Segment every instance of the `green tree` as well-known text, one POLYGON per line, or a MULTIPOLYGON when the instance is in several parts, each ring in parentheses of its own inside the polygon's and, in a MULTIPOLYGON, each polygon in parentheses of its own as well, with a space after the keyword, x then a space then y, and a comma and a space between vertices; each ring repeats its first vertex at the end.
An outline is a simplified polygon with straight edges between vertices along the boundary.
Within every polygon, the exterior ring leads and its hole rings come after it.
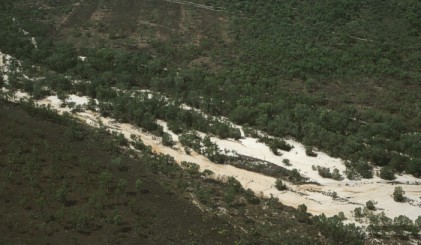
POLYGON ((408 165, 407 168, 408 173, 412 174, 416 177, 421 177, 421 158, 415 158, 410 160, 408 165))
POLYGON ((302 204, 298 206, 297 211, 298 211, 297 213, 297 217, 298 221, 304 223, 304 222, 308 222, 309 220, 309 214, 307 212, 307 206, 304 204, 302 204))
POLYGON ((121 225, 122 223, 122 217, 118 212, 116 209, 108 218, 107 216, 107 223, 117 225, 121 225))
POLYGON ((312 157, 316 157, 319 155, 313 151, 313 147, 309 146, 306 146, 305 149, 306 155, 312 157))
POLYGON ((236 193, 234 188, 232 187, 228 187, 225 192, 224 199, 226 203, 231 204, 235 199, 236 193))
POLYGON ((3 79, 4 74, 2 70, 0 70, 0 88, 4 88, 3 87, 5 83, 4 78, 3 79))
POLYGON ((64 107, 66 106, 66 102, 69 97, 69 95, 67 94, 68 93, 61 90, 60 90, 57 92, 57 96, 60 101, 61 101, 61 105, 59 106, 64 107))
POLYGON ((275 187, 280 191, 287 190, 287 186, 284 184, 282 180, 278 178, 275 183, 275 187))
POLYGON ((198 164, 190 162, 183 161, 182 160, 181 165, 188 173, 193 174, 197 174, 199 173, 200 167, 198 164))
POLYGON ((102 171, 99 177, 99 181, 102 187, 108 190, 109 190, 111 184, 113 179, 113 175, 110 172, 106 171, 102 171))
POLYGON ((253 191, 251 189, 247 189, 244 194, 245 199, 246 197, 247 202, 251 203, 252 204, 258 204, 260 201, 255 195, 253 191))
POLYGON ((380 178, 387 180, 392 180, 396 179, 395 175, 395 171, 390 167, 387 166, 383 167, 382 167, 380 171, 380 178))
POLYGON ((118 157, 117 157, 111 160, 111 165, 118 169, 118 170, 123 172, 127 172, 129 168, 128 165, 123 160, 120 156, 118 157))
POLYGON ((317 166, 318 172, 321 177, 326 178, 331 178, 332 176, 331 171, 330 173, 330 168, 325 167, 317 166))
POLYGON ((421 215, 419 216, 418 217, 415 221, 415 225, 420 229, 421 229, 421 215))
POLYGON ((331 176, 332 179, 339 181, 343 179, 338 169, 335 168, 332 173, 331 176))
POLYGON ((143 185, 143 182, 139 179, 137 179, 135 183, 135 187, 137 192, 140 193, 142 189, 143 185))
POLYGON ((361 228, 355 226, 355 224, 344 224, 341 219, 337 216, 335 216, 328 218, 324 214, 316 216, 312 219, 320 230, 322 234, 333 239, 336 243, 353 244, 364 244, 365 234, 361 228))
POLYGON ((162 134, 162 142, 164 146, 168 146, 170 147, 174 145, 174 142, 171 135, 167 133, 164 132, 163 136, 162 134))
POLYGON ((395 232, 398 236, 404 236, 403 230, 404 231, 411 231, 415 228, 412 220, 406 216, 402 215, 398 215, 400 216, 394 218, 393 223, 394 228, 395 232))
POLYGON ((383 147, 377 146, 371 148, 368 154, 371 161, 372 162, 377 165, 380 166, 384 166, 388 164, 390 160, 390 157, 383 147))
POLYGON ((371 166, 365 161, 361 159, 354 163, 352 167, 364 178, 365 178, 369 179, 373 177, 372 166, 371 166))
POLYGON ((338 216, 341 221, 346 220, 346 215, 345 217, 344 211, 343 213, 342 211, 338 213, 338 216))
POLYGON ((120 203, 120 197, 121 195, 126 196, 126 191, 128 183, 127 180, 123 179, 119 179, 117 183, 116 193, 117 197, 117 202, 120 203))
POLYGON ((398 186, 399 187, 395 187, 393 194, 393 197, 396 202, 404 202, 405 198, 404 196, 405 192, 406 191, 403 191, 402 187, 398 186))
POLYGON ((67 189, 65 185, 64 185, 58 189, 55 194, 55 198, 60 202, 63 204, 66 204, 67 200, 67 189))
POLYGON ((366 202, 366 205, 367 209, 372 210, 376 210, 374 201, 369 200, 369 201, 366 202))
POLYGON ((396 153, 394 155, 393 153, 390 161, 388 165, 392 168, 398 172, 399 172, 403 171, 406 167, 409 161, 409 158, 405 156, 400 155, 396 153))

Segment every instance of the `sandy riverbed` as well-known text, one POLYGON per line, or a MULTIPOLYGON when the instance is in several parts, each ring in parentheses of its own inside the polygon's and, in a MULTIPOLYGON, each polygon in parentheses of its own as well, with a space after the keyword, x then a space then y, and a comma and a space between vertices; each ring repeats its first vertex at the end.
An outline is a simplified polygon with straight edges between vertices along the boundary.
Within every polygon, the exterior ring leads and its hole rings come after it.
MULTIPOLYGON (((374 200, 379 211, 383 211, 387 216, 393 218, 403 214, 415 220, 421 213, 420 201, 421 191, 421 185, 416 185, 420 180, 414 177, 407 175, 398 176, 397 181, 404 183, 399 185, 405 190, 406 196, 413 202, 398 203, 393 200, 392 193, 396 186, 375 176, 373 179, 335 181, 335 180, 322 178, 317 172, 312 169, 312 165, 318 165, 331 168, 338 168, 341 172, 346 169, 341 159, 331 157, 319 151, 317 157, 310 157, 305 154, 304 146, 293 140, 287 141, 295 147, 289 152, 283 152, 282 156, 275 156, 267 146, 253 138, 245 138, 238 141, 230 140, 223 140, 212 136, 211 140, 218 145, 220 149, 225 149, 280 165, 287 168, 296 168, 306 177, 321 184, 320 186, 311 184, 299 186, 287 182, 290 191, 279 191, 274 187, 275 179, 261 174, 240 169, 227 165, 215 164, 205 157, 198 154, 189 155, 185 153, 182 146, 177 142, 176 146, 172 148, 163 146, 159 138, 144 132, 138 128, 126 123, 117 123, 114 119, 101 117, 97 113, 86 111, 74 115, 91 125, 95 125, 98 120, 102 121, 103 125, 115 131, 123 134, 129 139, 132 134, 139 136, 145 144, 151 146, 154 151, 172 156, 177 162, 186 161, 198 164, 202 171, 208 169, 214 172, 216 176, 232 176, 239 180, 243 187, 252 189, 256 194, 262 194, 267 197, 273 196, 278 198, 283 204, 295 207, 301 204, 305 204, 311 214, 319 214, 324 213, 330 217, 343 211, 347 217, 352 220, 352 211, 357 207, 363 207, 367 201, 374 200), (290 160, 292 166, 288 167, 283 165, 282 160, 286 158, 290 160), (340 198, 334 200, 328 193, 336 192, 340 198)), ((51 105, 60 112, 69 111, 69 109, 60 107, 61 102, 53 95, 38 103, 51 105)), ((71 101, 77 104, 86 104, 89 98, 71 95, 71 101)), ((178 141, 178 136, 169 131, 164 121, 157 121, 166 131, 171 134, 174 141, 178 141)))
MULTIPOLYGON (((299 186, 286 182, 289 191, 279 191, 274 187, 275 179, 261 174, 240 169, 227 165, 215 164, 205 157, 194 153, 190 155, 186 154, 178 141, 178 136, 169 130, 164 121, 158 121, 165 131, 171 134, 176 144, 173 148, 163 146, 160 139, 142 131, 141 129, 125 123, 119 123, 112 119, 102 117, 97 113, 88 110, 72 114, 77 118, 91 126, 99 126, 98 121, 111 130, 122 133, 128 140, 132 134, 139 136, 145 144, 151 146, 154 151, 172 156, 177 162, 186 161, 198 164, 201 170, 209 169, 214 172, 217 179, 226 176, 234 176, 245 188, 249 188, 258 194, 268 197, 272 195, 278 198, 283 204, 295 207, 301 204, 305 204, 311 214, 319 214, 324 213, 328 216, 332 216, 342 211, 350 221, 356 221, 352 216, 352 211, 357 207, 363 207, 367 201, 372 200, 376 202, 377 212, 383 212, 389 217, 393 218, 401 215, 405 215, 414 220, 421 214, 421 185, 417 185, 421 180, 409 175, 403 175, 397 176, 397 180, 405 192, 409 201, 404 203, 394 202, 392 195, 393 191, 396 186, 375 176, 373 179, 335 181, 335 180, 322 178, 317 172, 312 169, 312 165, 328 167, 332 170, 336 167, 341 173, 346 169, 341 159, 333 158, 322 152, 318 152, 318 157, 311 157, 307 156, 303 145, 293 140, 286 141, 295 147, 289 152, 282 152, 282 156, 275 156, 268 147, 254 138, 246 137, 238 141, 213 137, 210 139, 222 150, 226 149, 232 152, 266 161, 291 169, 296 168, 303 176, 308 177, 310 181, 319 182, 321 186, 310 184, 299 186), (289 159, 293 166, 286 166, 282 163, 282 159, 289 159), (339 198, 333 199, 328 193, 336 192, 339 198)), ((42 105, 49 105, 60 112, 71 112, 70 108, 61 106, 62 102, 55 96, 50 96, 36 103, 42 105)), ((75 95, 70 95, 67 101, 81 106, 88 104, 89 98, 75 95)), ((6 73, 10 57, 0 53, 0 69, 6 73)), ((21 92, 16 92, 16 100, 30 96, 21 92)), ((242 129, 237 124, 233 126, 242 129)))

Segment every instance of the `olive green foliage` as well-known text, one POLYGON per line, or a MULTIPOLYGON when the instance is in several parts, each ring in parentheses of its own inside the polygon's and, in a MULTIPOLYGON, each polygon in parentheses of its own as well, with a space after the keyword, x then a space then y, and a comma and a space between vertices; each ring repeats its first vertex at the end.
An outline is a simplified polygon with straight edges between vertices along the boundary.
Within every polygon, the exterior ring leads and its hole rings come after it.
POLYGON ((251 203, 252 204, 258 204, 260 203, 260 199, 257 198, 254 193, 251 189, 247 189, 244 193, 244 197, 246 198, 247 202, 251 203))
POLYGON ((135 183, 135 187, 137 192, 140 193, 142 189, 143 183, 141 179, 136 179, 135 183))
POLYGON ((399 187, 395 187, 393 194, 393 197, 395 201, 400 202, 404 202, 405 200, 405 195, 404 197, 405 191, 403 191, 402 187, 398 186, 399 187))
POLYGON ((194 132, 186 132, 188 133, 183 133, 179 138, 181 144, 190 148, 194 150, 199 153, 201 153, 201 138, 194 132))
POLYGON ((344 224, 341 219, 337 216, 335 216, 328 218, 323 214, 313 218, 313 222, 321 229, 322 234, 328 237, 333 239, 334 241, 349 244, 364 244, 363 240, 365 236, 364 232, 362 231, 360 227, 357 227, 353 224, 344 224))
POLYGON ((277 179, 275 183, 275 187, 280 191, 282 191, 287 190, 287 186, 285 185, 281 179, 277 179))
POLYGON ((57 200, 64 204, 66 204, 67 200, 67 191, 68 193, 66 186, 63 186, 61 187, 56 191, 55 196, 57 200))
POLYGON ((182 163, 181 161, 181 166, 185 169, 190 173, 192 174, 196 174, 198 173, 200 168, 199 165, 198 165, 194 163, 183 161, 182 163))
POLYGON ((331 171, 330 173, 330 168, 325 167, 317 166, 317 168, 319 175, 323 177, 324 178, 331 178, 332 176, 331 171))
POLYGON ((358 207, 359 208, 355 208, 353 212, 354 213, 354 217, 358 219, 363 217, 364 215, 363 210, 362 212, 362 208, 358 207))
POLYGON ((372 212, 367 212, 367 217, 370 224, 367 229, 371 236, 379 237, 383 237, 386 235, 395 237, 402 240, 407 240, 411 237, 417 237, 420 230, 415 221, 415 225, 411 219, 403 215, 400 215, 392 220, 392 219, 386 216, 383 212, 376 214, 372 212))
POLYGON ((111 160, 111 165, 112 165, 118 169, 120 171, 124 171, 124 172, 128 171, 128 167, 126 163, 125 163, 121 157, 117 157, 111 160))
MULTIPOLYGON (((45 10, 33 11, 14 11, 11 4, 5 4, 0 19, 0 49, 20 59, 47 67, 55 71, 91 81, 73 85, 64 79, 45 79, 47 88, 57 91, 77 91, 100 100, 99 110, 102 115, 110 115, 120 120, 134 122, 149 131, 162 135, 162 129, 155 123, 158 118, 167 120, 171 129, 178 133, 185 129, 194 129, 220 136, 237 139, 241 137, 239 130, 226 123, 212 119, 205 119, 196 112, 167 105, 157 96, 147 100, 131 99, 108 88, 118 85, 123 88, 146 87, 184 100, 189 104, 211 114, 224 115, 236 122, 259 128, 275 136, 292 136, 308 145, 313 145, 332 154, 350 159, 355 163, 360 159, 378 165, 389 165, 398 171, 404 170, 417 176, 421 173, 420 161, 421 155, 420 134, 410 134, 420 128, 419 107, 411 105, 418 103, 415 98, 419 91, 415 89, 400 90, 391 94, 392 98, 406 98, 396 104, 397 99, 387 100, 363 110, 357 110, 356 104, 334 103, 328 105, 322 88, 329 87, 332 80, 353 87, 357 81, 367 78, 372 81, 391 79, 391 84, 408 85, 421 79, 418 68, 419 52, 412 51, 418 42, 416 36, 420 27, 416 1, 378 3, 355 1, 351 3, 324 1, 298 1, 290 0, 285 2, 269 1, 258 3, 254 1, 211 1, 215 5, 225 8, 231 17, 232 43, 228 49, 241 51, 233 54, 236 59, 227 50, 215 51, 212 56, 227 64, 216 73, 199 67, 183 66, 183 62, 174 61, 174 52, 184 53, 183 46, 172 51, 160 48, 166 43, 154 43, 157 53, 118 50, 106 47, 78 50, 70 44, 62 43, 50 36, 54 26, 41 20, 45 10), (281 88, 295 80, 303 81, 307 94, 295 94, 281 88), (410 161, 398 163, 393 152, 402 152, 414 158, 410 161), (20 28, 30 31, 37 40, 37 49, 23 33, 16 31, 20 28), (90 58, 83 62, 77 59, 79 53, 90 58), (12 22, 13 15, 18 21, 12 22)), ((26 88, 38 97, 48 95, 40 83, 26 88)), ((271 149, 276 153, 279 148, 289 149, 285 144, 278 146, 272 145, 271 149)), ((367 169, 356 169, 365 178, 369 177, 367 169)), ((359 103, 364 104, 364 91, 360 91, 362 99, 359 103)), ((209 55, 204 51, 201 55, 209 55)))
POLYGON ((415 220, 415 224, 420 230, 421 228, 421 216, 417 216, 419 217, 415 220))
MULTIPOLYGON (((178 133, 196 130, 226 138, 240 139, 240 131, 225 122, 212 117, 208 118, 193 110, 181 109, 175 101, 168 102, 158 94, 150 98, 145 94, 132 95, 114 91, 111 87, 127 89, 148 88, 182 101, 211 115, 223 115, 237 123, 262 130, 277 137, 291 136, 307 145, 311 145, 332 155, 349 159, 347 177, 372 178, 372 165, 387 166, 399 172, 405 171, 416 176, 421 176, 421 134, 417 133, 421 128, 419 97, 420 66, 419 37, 421 22, 419 1, 361 1, 303 1, 289 0, 285 1, 215 0, 205 2, 224 9, 229 18, 231 43, 223 43, 227 47, 210 51, 200 50, 191 59, 207 56, 223 66, 215 71, 190 65, 190 59, 181 60, 173 58, 189 50, 182 46, 158 41, 151 42, 152 51, 115 49, 104 46, 77 49, 72 44, 61 42, 51 17, 55 8, 36 9, 5 0, 0 2, 0 50, 18 58, 29 66, 35 64, 61 74, 47 77, 35 85, 11 76, 10 89, 24 89, 39 98, 56 92, 65 103, 67 94, 77 92, 99 100, 96 110, 104 116, 111 116, 123 122, 130 122, 164 138, 163 129, 156 123, 156 119, 166 120, 171 131, 178 133), (23 33, 19 29, 29 30, 37 41, 37 49, 23 33), (84 80, 74 85, 64 75, 84 80), (90 57, 84 62, 77 60, 78 54, 90 57)), ((360 243, 363 237, 355 227, 345 226, 337 220, 321 216, 315 219, 325 235, 338 242, 347 243, 360 243)), ((151 167, 156 173, 169 174, 178 166, 174 160, 160 155, 151 167)), ((280 150, 289 151, 292 147, 280 140, 262 139, 276 155, 280 150)), ((201 152, 203 144, 195 137, 185 132, 184 145, 201 152)), ((100 175, 100 185, 109 192, 113 177, 105 170, 100 175)), ((238 188, 230 184, 226 194, 227 201, 233 201, 238 188)), ((43 112, 51 121, 62 121, 46 108, 43 112)), ((397 189, 393 195, 397 202, 404 198, 404 191, 397 189)), ((86 217, 76 215, 75 224, 86 225, 86 217)), ((207 146, 209 158, 217 155, 218 149, 207 146)), ((202 200, 209 200, 209 189, 202 189, 202 200)), ((119 223, 119 214, 110 215, 110 223, 119 223)), ((384 167, 380 174, 390 179, 390 170, 384 167)), ((139 139, 135 148, 147 149, 139 139)), ((60 6, 59 1, 47 1, 52 6, 60 6)), ((65 135, 77 139, 77 135, 70 131, 65 135)), ((395 222, 407 226, 404 217, 395 222)))
POLYGON ((309 215, 307 212, 307 206, 304 204, 302 204, 298 206, 297 211, 298 211, 297 214, 297 218, 299 222, 310 222, 309 215))
POLYGON ((382 167, 380 171, 380 178, 387 180, 392 180, 396 179, 395 175, 395 171, 391 167, 385 166, 386 167, 382 167))
POLYGON ((280 155, 280 152, 279 154, 278 150, 289 151, 294 147, 292 146, 283 140, 276 138, 272 138, 265 136, 266 137, 261 137, 260 136, 259 141, 265 143, 275 155, 280 155))
POLYGON ((346 220, 346 216, 345 216, 344 212, 340 211, 342 212, 339 212, 337 216, 338 216, 341 221, 342 221, 346 220))
POLYGON ((212 161, 216 163, 222 163, 224 162, 224 158, 220 153, 219 147, 214 143, 211 141, 209 136, 206 136, 202 141, 202 138, 195 132, 186 132, 182 134, 181 134, 179 138, 181 144, 186 147, 187 152, 188 152, 190 148, 197 152, 202 154, 207 157, 212 161))
POLYGON ((292 165, 289 159, 283 159, 282 162, 287 166, 292 166, 292 165))
POLYGON ((341 175, 339 170, 335 168, 332 173, 331 178, 335 180, 338 180, 339 181, 343 179, 343 177, 341 175))
POLYGON ((376 210, 375 206, 375 202, 371 200, 370 200, 366 202, 366 205, 367 209, 372 210, 376 210))
POLYGON ((305 149, 306 155, 312 157, 317 157, 318 154, 314 152, 312 147, 307 146, 305 149))
POLYGON ((174 144, 173 140, 171 135, 167 133, 163 133, 162 137, 162 141, 163 145, 168 146, 173 146, 174 144))
MULTIPOLYGON (((129 237, 130 241, 134 241, 148 233, 148 240, 153 233, 149 225, 162 220, 161 216, 157 219, 150 219, 160 212, 151 206, 152 200, 160 199, 176 201, 188 197, 185 192, 194 196, 192 200, 196 198, 204 208, 211 211, 203 216, 199 216, 199 225, 203 222, 209 227, 209 222, 215 218, 222 219, 226 216, 217 217, 212 215, 219 212, 221 206, 225 207, 230 218, 230 224, 240 225, 254 234, 245 233, 240 231, 234 235, 257 244, 278 242, 280 237, 288 241, 310 244, 314 244, 321 240, 325 241, 334 242, 333 238, 318 237, 319 228, 312 224, 304 205, 297 211, 282 205, 277 198, 264 199, 260 197, 256 197, 252 191, 243 189, 240 183, 233 177, 228 178, 224 184, 219 183, 201 174, 197 174, 197 165, 190 163, 181 163, 194 171, 185 171, 179 167, 173 158, 160 154, 152 154, 146 147, 142 152, 126 149, 130 155, 122 151, 118 143, 118 136, 112 134, 103 128, 95 129, 84 128, 84 132, 90 132, 83 143, 90 147, 91 142, 100 142, 99 146, 105 149, 104 155, 100 153, 101 159, 107 160, 100 163, 95 163, 95 153, 85 160, 83 155, 81 161, 68 160, 71 169, 75 170, 74 164, 80 164, 78 174, 78 182, 88 181, 89 184, 76 187, 74 181, 63 183, 62 174, 67 174, 68 179, 73 180, 76 171, 50 171, 58 174, 55 178, 60 184, 57 191, 53 188, 53 204, 42 195, 34 203, 34 209, 42 215, 37 215, 41 224, 58 222, 63 222, 63 228, 71 234, 94 234, 102 230, 94 224, 100 224, 104 227, 111 226, 118 230, 133 228, 134 234, 130 233, 129 237), (124 172, 117 171, 119 163, 130 161, 130 171, 124 172), (291 228, 299 229, 300 234, 296 235, 286 231, 291 228), (110 149, 109 145, 117 148, 116 153, 110 149), (67 200, 61 208, 57 201, 63 202, 67 200), (97 135, 102 138, 92 138, 91 134, 97 135), (74 203, 73 198, 82 194, 82 198, 78 197, 74 203), (255 206, 263 201, 263 206, 255 206), (90 192, 84 193, 87 186, 90 192), (251 215, 244 217, 243 212, 251 215), (164 194, 163 189, 169 190, 164 194), (50 214, 50 207, 54 212, 50 214), (114 143, 105 143, 110 140, 114 143), (109 136, 115 136, 109 140, 109 136), (258 231, 258 237, 254 231, 258 231), (160 187, 163 191, 158 192, 160 187)), ((55 118, 52 111, 45 108, 41 109, 34 109, 25 104, 33 114, 47 118, 55 118)), ((219 232, 232 234, 236 230, 228 226, 219 232)), ((61 117, 60 121, 65 125, 72 125, 67 117, 61 117)), ((179 207, 185 211, 189 202, 173 205, 179 207)), ((39 150, 49 146, 41 140, 39 150)), ((27 153, 35 154, 29 144, 27 153)), ((174 212, 174 209, 162 209, 163 212, 174 212)), ((9 175, 12 182, 16 180, 14 174, 9 175)), ((142 142, 136 136, 132 135, 132 139, 142 142)), ((103 229, 101 235, 106 233, 109 229, 103 229)), ((18 145, 23 146, 25 141, 20 141, 18 145)), ((43 187, 35 184, 36 190, 43 187)), ((128 235, 125 230, 118 233, 128 235)), ((114 232, 109 237, 116 237, 114 232)), ((202 240, 195 235, 195 240, 202 240)), ((53 125, 47 121, 47 126, 53 125)), ((40 229, 35 225, 35 230, 40 229)), ((22 167, 18 164, 18 170, 22 167)), ((44 171, 40 173, 45 176, 44 171)), ((28 191, 33 193, 29 187, 28 191)), ((73 144, 78 145, 79 141, 73 144)))
MULTIPOLYGON (((233 177, 228 177, 228 179, 226 183, 226 189, 224 198, 225 200, 228 204, 232 204, 238 195, 241 194, 246 193, 246 192, 243 188, 240 182, 233 177)), ((246 195, 250 195, 250 192, 249 194, 246 195)))
POLYGON ((345 162, 345 164, 348 169, 347 177, 350 179, 353 179, 357 177, 367 178, 368 179, 373 177, 373 167, 367 162, 361 159, 358 160, 354 162, 348 162, 350 161, 345 162))

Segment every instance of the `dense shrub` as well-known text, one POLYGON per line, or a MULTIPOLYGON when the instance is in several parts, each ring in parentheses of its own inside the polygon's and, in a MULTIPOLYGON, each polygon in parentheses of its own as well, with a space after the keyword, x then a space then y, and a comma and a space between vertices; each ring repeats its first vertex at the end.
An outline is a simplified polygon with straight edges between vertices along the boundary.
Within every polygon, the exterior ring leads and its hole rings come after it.
POLYGON ((366 205, 367 209, 372 210, 376 210, 374 201, 370 200, 366 202, 366 205))
POLYGON ((303 223, 310 222, 310 218, 309 220, 310 215, 307 212, 307 206, 304 204, 302 204, 298 206, 297 211, 297 217, 298 221, 303 223))
POLYGON ((338 216, 335 216, 328 218, 323 214, 313 218, 313 221, 319 229, 321 229, 321 233, 338 243, 349 244, 364 244, 365 233, 363 231, 360 227, 355 226, 355 224, 344 224, 338 216))
POLYGON ((338 169, 335 168, 332 173, 331 176, 332 179, 339 181, 343 179, 343 178, 340 173, 338 169))
POLYGON ((188 133, 183 133, 179 138, 181 144, 187 147, 189 147, 199 153, 201 152, 201 138, 194 132, 186 132, 188 133))
POLYGON ((162 138, 162 142, 164 146, 170 146, 170 147, 174 145, 174 142, 171 135, 167 133, 163 133, 162 138))
POLYGON ((409 161, 407 168, 407 172, 414 175, 416 177, 421 177, 421 159, 419 158, 414 158, 409 161))
POLYGON ((282 162, 287 166, 292 166, 292 164, 291 164, 289 159, 283 159, 282 162))
POLYGON ((287 186, 285 185, 281 179, 277 179, 275 183, 275 187, 280 191, 287 190, 287 186))
POLYGON ((380 171, 380 178, 387 180, 392 180, 396 179, 395 175, 395 171, 390 167, 387 166, 383 167, 382 167, 380 171))
POLYGON ((200 168, 198 164, 190 162, 182 161, 181 164, 181 166, 185 169, 190 173, 192 174, 196 174, 200 172, 199 171, 200 168))
POLYGON ((271 150, 275 155, 280 155, 279 151, 277 150, 290 151, 293 147, 283 140, 276 138, 272 138, 265 136, 266 137, 261 137, 260 136, 259 141, 265 143, 271 150))
POLYGON ((324 178, 331 178, 332 176, 331 171, 330 173, 330 168, 325 167, 317 166, 317 169, 320 176, 324 178))
POLYGON ((354 162, 346 161, 345 164, 348 170, 347 178, 351 179, 355 178, 355 175, 358 175, 364 178, 366 178, 368 179, 373 177, 373 167, 368 164, 369 163, 365 161, 362 159, 358 159, 360 160, 354 162))
POLYGON ((256 197, 254 193, 251 189, 247 189, 244 194, 245 199, 246 197, 247 202, 251 203, 252 204, 258 204, 260 203, 260 199, 256 197))
POLYGON ((405 198, 404 196, 405 192, 406 191, 403 191, 402 187, 398 186, 399 187, 395 187, 393 194, 393 197, 395 201, 400 202, 404 202, 405 198))
POLYGON ((313 157, 317 157, 318 155, 318 154, 314 152, 312 147, 307 146, 306 148, 305 146, 305 151, 307 156, 313 157))

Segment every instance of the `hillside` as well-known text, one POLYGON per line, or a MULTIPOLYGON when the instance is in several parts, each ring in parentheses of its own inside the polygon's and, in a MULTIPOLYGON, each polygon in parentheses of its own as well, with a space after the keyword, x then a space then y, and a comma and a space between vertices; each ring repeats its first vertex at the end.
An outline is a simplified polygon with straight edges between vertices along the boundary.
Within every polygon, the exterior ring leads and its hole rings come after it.
POLYGON ((102 131, 88 129, 78 123, 67 118, 60 118, 53 112, 31 108, 29 104, 22 108, 2 101, 0 105, 0 132, 2 136, 0 140, 2 181, 0 193, 1 201, 0 243, 5 244, 35 244, 52 243, 69 244, 73 243, 84 244, 136 244, 144 242, 157 244, 170 243, 194 243, 210 241, 214 244, 225 244, 238 238, 238 233, 229 224, 214 216, 202 212, 182 195, 173 193, 168 177, 152 172, 151 166, 155 160, 148 160, 147 152, 142 158, 119 148, 125 144, 102 131))
MULTIPOLYGON (((300 241, 339 242, 361 241, 362 237, 369 239, 419 239, 420 203, 418 187, 421 174, 421 37, 421 7, 418 1, 295 1, 218 1, 91 0, 79 1, 22 0, 0 2, 0 95, 6 100, 17 102, 21 99, 53 108, 88 125, 113 132, 123 144, 116 147, 135 148, 150 157, 146 160, 168 161, 177 174, 163 177, 157 183, 197 213, 191 224, 198 222, 204 214, 188 203, 193 202, 210 216, 212 221, 201 225, 212 227, 225 224, 231 236, 221 236, 221 244, 234 239, 245 242, 277 241, 277 237, 289 233, 288 224, 299 230, 308 230, 300 241), (295 208, 291 209, 280 204, 261 220, 253 200, 265 203, 275 200, 295 208), (279 209, 297 213, 291 216, 273 215, 279 209), (366 233, 352 226, 345 226, 342 222, 359 224, 366 233), (275 226, 271 218, 289 220, 275 226), (179 189, 180 181, 194 185, 179 189), (401 189, 401 198, 397 197, 395 184, 401 189), (256 216, 250 224, 249 211, 256 216), (338 227, 331 232, 322 227, 338 227), (223 185, 231 186, 223 194, 223 185), (340 232, 347 234, 337 240, 340 232), (322 237, 312 236, 320 231, 322 237), (168 185, 178 187, 170 191, 168 185)), ((101 214, 99 232, 108 232, 108 221, 101 214)), ((133 171, 120 171, 117 167, 116 174, 123 174, 134 183, 133 171)), ((165 170, 146 162, 148 171, 165 170)), ((181 232, 176 241, 188 241, 188 235, 181 232)), ((210 241, 203 233, 195 241, 210 241)), ((122 159, 113 154, 111 166, 122 159)), ((127 208, 118 201, 116 205, 125 213, 127 208)), ((70 170, 76 174, 82 169, 78 166, 70 170)), ((152 234, 147 242, 159 241, 152 234)), ((96 189, 91 183, 81 183, 96 189)), ((80 137, 72 132, 70 138, 80 137)), ((73 155, 80 150, 70 149, 73 155)), ((177 222, 184 223, 183 216, 177 222)), ((299 238, 288 235, 291 240, 299 238)))
POLYGON ((87 1, 66 5, 45 1, 11 3, 20 10, 15 13, 18 22, 12 23, 13 7, 11 13, 3 14, 1 42, 3 51, 48 67, 58 72, 72 74, 92 81, 94 88, 80 88, 81 92, 97 97, 97 88, 101 86, 140 87, 166 93, 211 114, 227 116, 235 122, 256 127, 276 136, 291 136, 307 144, 353 161, 364 160, 379 166, 387 165, 399 172, 403 170, 420 176, 420 141, 419 136, 420 124, 420 45, 419 2, 413 1, 380 3, 357 1, 347 4, 336 1, 322 1, 315 4, 299 1, 232 2, 228 3, 206 2, 211 5, 219 6, 227 11, 204 9, 194 5, 165 1, 87 1), (23 33, 16 32, 17 27, 30 32, 38 41, 37 50, 23 33), (86 63, 77 62, 77 55, 89 57, 86 63), (401 161, 399 152, 409 156, 401 161))
POLYGON ((139 141, 133 144, 138 150, 129 150, 127 140, 103 127, 93 130, 66 115, 61 116, 48 107, 37 107, 32 103, 25 102, 19 106, 1 100, 0 104, 1 160, 0 168, 3 174, 0 194, 2 198, 0 230, 2 244, 33 243, 89 244, 94 243, 111 244, 169 244, 189 243, 196 244, 258 244, 278 241, 281 236, 284 241, 317 244, 329 242, 352 242, 361 243, 364 234, 353 226, 344 225, 337 218, 329 219, 324 218, 311 220, 305 210, 298 211, 283 205, 276 198, 266 199, 255 196, 250 189, 246 190, 233 178, 216 181, 209 177, 209 172, 200 173, 193 163, 182 164, 184 169, 180 168, 171 157, 154 153, 139 141), (333 234, 344 234, 340 238, 333 234))

